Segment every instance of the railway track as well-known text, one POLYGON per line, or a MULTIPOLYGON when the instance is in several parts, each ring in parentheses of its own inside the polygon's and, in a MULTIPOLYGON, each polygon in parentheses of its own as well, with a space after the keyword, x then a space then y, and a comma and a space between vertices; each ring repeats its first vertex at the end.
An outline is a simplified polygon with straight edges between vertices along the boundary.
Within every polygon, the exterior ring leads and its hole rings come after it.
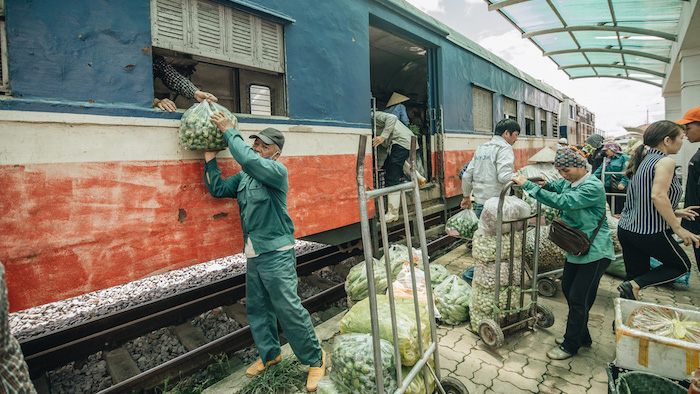
MULTIPOLYGON (((245 274, 243 273, 111 314, 90 321, 25 340, 20 343, 33 379, 41 377, 47 371, 106 349, 117 349, 127 341, 161 328, 179 324, 191 317, 224 305, 230 305, 245 297, 245 274)), ((197 371, 212 363, 213 356, 223 353, 229 354, 244 349, 254 343, 248 325, 234 332, 190 350, 184 354, 154 368, 136 374, 118 382, 99 393, 118 393, 153 389, 167 380, 172 382, 197 371)), ((297 272, 299 277, 304 277, 322 268, 335 265, 344 260, 362 253, 359 249, 342 249, 337 246, 329 246, 297 256, 297 272)), ((321 292, 301 302, 310 313, 323 310, 325 306, 341 300, 346 296, 343 282, 332 285, 327 284, 321 292)), ((445 236, 428 243, 430 255, 454 241, 453 237, 445 236)), ((406 232, 402 225, 392 228, 390 240, 394 241, 406 232)), ((426 218, 426 228, 442 223, 438 214, 426 218)))

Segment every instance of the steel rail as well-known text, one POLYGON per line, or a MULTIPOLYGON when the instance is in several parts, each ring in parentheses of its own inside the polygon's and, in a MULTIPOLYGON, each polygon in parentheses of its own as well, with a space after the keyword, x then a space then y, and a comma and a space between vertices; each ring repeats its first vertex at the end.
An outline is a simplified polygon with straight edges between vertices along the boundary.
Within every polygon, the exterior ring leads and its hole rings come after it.
MULTIPOLYGON (((246 348, 254 343, 249 325, 158 366, 101 391, 97 394, 105 394, 129 392, 133 390, 150 390, 160 385, 167 379, 170 383, 174 383, 181 378, 206 367, 213 362, 215 356, 224 353, 229 354, 246 348)), ((343 282, 303 301, 302 305, 311 313, 319 311, 326 305, 338 301, 346 296, 343 282)), ((429 251, 433 252, 455 241, 454 237, 446 235, 431 242, 427 245, 429 251)))

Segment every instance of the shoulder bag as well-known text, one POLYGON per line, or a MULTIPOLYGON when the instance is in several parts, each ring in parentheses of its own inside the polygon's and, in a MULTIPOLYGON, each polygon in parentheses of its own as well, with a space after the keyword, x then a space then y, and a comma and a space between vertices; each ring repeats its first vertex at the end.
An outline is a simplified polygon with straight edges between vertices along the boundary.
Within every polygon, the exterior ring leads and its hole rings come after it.
POLYGON ((565 251, 575 256, 581 256, 586 255, 589 251, 590 246, 604 222, 605 218, 605 214, 604 214, 589 241, 587 236, 582 231, 572 227, 562 220, 560 219, 555 219, 550 226, 549 234, 548 236, 550 240, 565 251))

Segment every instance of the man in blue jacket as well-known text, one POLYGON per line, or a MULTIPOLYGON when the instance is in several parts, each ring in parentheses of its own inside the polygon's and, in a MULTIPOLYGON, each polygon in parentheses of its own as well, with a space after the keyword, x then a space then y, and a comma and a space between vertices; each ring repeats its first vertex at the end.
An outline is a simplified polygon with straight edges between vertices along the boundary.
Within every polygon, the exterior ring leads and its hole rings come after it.
POLYGON ((242 171, 223 180, 215 158, 217 152, 205 152, 205 183, 211 195, 218 198, 235 198, 239 204, 244 243, 244 252, 247 258, 246 289, 246 310, 252 334, 261 358, 245 371, 248 376, 258 375, 269 366, 282 360, 277 328, 278 320, 294 353, 303 364, 311 366, 307 381, 307 391, 316 391, 318 382, 325 374, 325 354, 314 331, 309 314, 302 306, 297 291, 296 258, 294 247, 294 225, 287 211, 288 174, 285 166, 277 160, 281 154, 285 139, 281 132, 273 128, 268 128, 250 137, 255 139, 252 147, 247 145, 239 132, 238 122, 229 120, 224 114, 216 113, 210 117, 223 134, 233 158, 241 165, 242 171))

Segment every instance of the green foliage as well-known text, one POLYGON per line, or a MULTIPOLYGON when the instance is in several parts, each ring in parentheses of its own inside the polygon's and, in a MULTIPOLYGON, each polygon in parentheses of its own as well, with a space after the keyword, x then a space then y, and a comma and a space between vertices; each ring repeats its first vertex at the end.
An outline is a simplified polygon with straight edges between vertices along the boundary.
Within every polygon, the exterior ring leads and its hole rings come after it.
POLYGON ((421 134, 419 126, 413 124, 409 124, 408 128, 410 129, 412 133, 418 137, 422 136, 421 135, 421 134))
POLYGON ((275 364, 268 366, 264 372, 252 378, 241 390, 242 393, 255 394, 273 394, 297 391, 305 385, 305 375, 297 360, 292 361, 291 358, 283 359, 275 364))
POLYGON ((177 384, 169 388, 169 379, 165 380, 162 388, 156 388, 156 393, 171 394, 201 394, 205 389, 226 377, 233 372, 226 354, 223 353, 216 356, 212 356, 215 362, 209 365, 205 370, 198 372, 191 376, 181 378, 177 384))

